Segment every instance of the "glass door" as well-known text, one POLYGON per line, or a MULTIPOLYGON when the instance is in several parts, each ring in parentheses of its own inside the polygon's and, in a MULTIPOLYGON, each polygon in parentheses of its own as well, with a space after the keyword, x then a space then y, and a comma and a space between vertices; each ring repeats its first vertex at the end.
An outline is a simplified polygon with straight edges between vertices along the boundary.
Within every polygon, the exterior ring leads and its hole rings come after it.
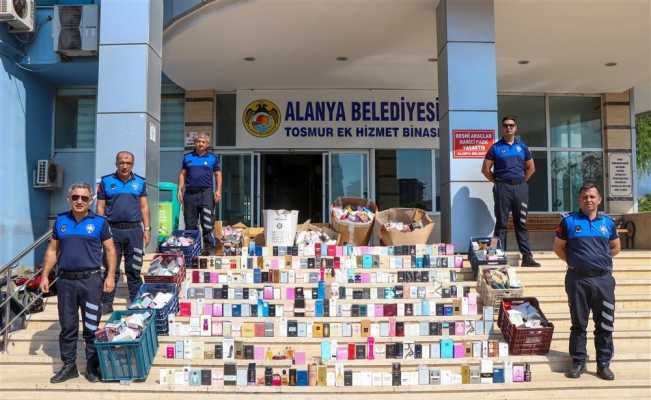
POLYGON ((324 210, 324 220, 328 220, 328 212, 327 207, 338 197, 358 197, 369 198, 369 181, 368 177, 369 165, 369 156, 368 151, 333 151, 328 153, 327 161, 324 158, 324 166, 328 172, 328 179, 324 183, 324 193, 328 193, 329 200, 324 210))
POLYGON ((224 225, 229 225, 241 222, 250 227, 254 221, 254 203, 253 190, 254 160, 253 153, 243 153, 219 152, 222 174, 222 198, 217 207, 217 216, 219 220, 223 221, 224 225))

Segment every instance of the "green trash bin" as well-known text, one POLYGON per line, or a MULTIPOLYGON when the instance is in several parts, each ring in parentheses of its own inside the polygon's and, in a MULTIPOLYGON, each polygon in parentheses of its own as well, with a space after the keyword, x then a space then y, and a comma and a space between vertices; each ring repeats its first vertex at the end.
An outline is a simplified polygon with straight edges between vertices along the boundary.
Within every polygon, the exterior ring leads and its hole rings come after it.
POLYGON ((158 241, 160 243, 164 241, 174 230, 178 230, 179 223, 180 205, 176 195, 178 186, 174 183, 166 182, 159 182, 159 218, 158 241))

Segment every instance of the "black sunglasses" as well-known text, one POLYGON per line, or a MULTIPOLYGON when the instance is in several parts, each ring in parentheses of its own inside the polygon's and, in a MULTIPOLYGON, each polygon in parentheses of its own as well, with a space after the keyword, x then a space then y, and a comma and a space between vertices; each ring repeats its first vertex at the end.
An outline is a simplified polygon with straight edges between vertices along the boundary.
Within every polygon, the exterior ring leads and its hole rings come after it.
POLYGON ((74 202, 81 200, 82 202, 87 203, 89 202, 90 198, 91 197, 79 195, 71 195, 71 200, 74 202))

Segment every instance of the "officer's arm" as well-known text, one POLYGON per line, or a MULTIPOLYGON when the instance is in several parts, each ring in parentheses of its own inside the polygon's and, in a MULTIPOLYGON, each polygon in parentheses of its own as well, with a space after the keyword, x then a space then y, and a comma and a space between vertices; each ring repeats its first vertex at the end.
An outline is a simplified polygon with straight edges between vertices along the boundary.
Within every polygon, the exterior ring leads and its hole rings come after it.
POLYGON ((216 170, 214 174, 215 175, 216 189, 217 192, 221 193, 222 183, 222 174, 220 170, 216 170))
POLYGON ((186 172, 185 168, 182 168, 179 174, 178 180, 177 197, 178 201, 183 204, 183 196, 185 184, 186 172))
POLYGON ((561 259, 565 261, 567 261, 566 249, 566 245, 567 241, 556 237, 554 241, 554 245, 553 246, 555 254, 561 259))
POLYGON ((106 215, 105 214, 105 210, 106 200, 104 200, 98 199, 96 203, 96 214, 102 216, 106 215))
POLYGON ((528 181, 535 172, 535 164, 533 159, 530 159, 525 162, 525 181, 528 181))
POLYGON ((107 276, 115 276, 116 264, 116 253, 113 240, 110 238, 102 242, 104 249, 106 257, 107 263, 107 276))
POLYGON ((481 171, 484 176, 491 182, 494 182, 494 177, 491 171, 491 170, 493 166, 493 160, 485 159, 484 159, 481 171))
POLYGON ((140 208, 142 216, 143 227, 146 228, 150 228, 150 214, 148 205, 147 196, 141 196, 139 201, 140 203, 140 208))
POLYGON ((53 238, 49 243, 44 256, 43 265, 44 267, 43 276, 48 276, 56 264, 59 245, 59 241, 53 238))
POLYGON ((621 243, 619 238, 609 241, 609 244, 611 252, 611 256, 616 256, 621 250, 621 243))

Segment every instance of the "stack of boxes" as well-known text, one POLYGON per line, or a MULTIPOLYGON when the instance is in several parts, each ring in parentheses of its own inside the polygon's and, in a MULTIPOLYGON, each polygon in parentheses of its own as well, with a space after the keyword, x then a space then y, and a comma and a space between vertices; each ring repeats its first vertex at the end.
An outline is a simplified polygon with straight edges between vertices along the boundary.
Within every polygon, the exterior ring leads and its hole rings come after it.
POLYGON ((470 291, 476 282, 464 280, 463 261, 450 245, 370 247, 363 246, 259 247, 251 245, 247 255, 235 257, 201 257, 183 285, 179 315, 170 317, 169 323, 173 344, 167 345, 166 352, 171 368, 161 368, 160 383, 165 384, 209 385, 381 386, 516 382, 525 377, 526 365, 508 361, 508 345, 493 337, 493 307, 479 307, 476 293, 470 291), (195 363, 213 368, 186 367, 195 363), (456 366, 442 360, 457 360, 456 366))

